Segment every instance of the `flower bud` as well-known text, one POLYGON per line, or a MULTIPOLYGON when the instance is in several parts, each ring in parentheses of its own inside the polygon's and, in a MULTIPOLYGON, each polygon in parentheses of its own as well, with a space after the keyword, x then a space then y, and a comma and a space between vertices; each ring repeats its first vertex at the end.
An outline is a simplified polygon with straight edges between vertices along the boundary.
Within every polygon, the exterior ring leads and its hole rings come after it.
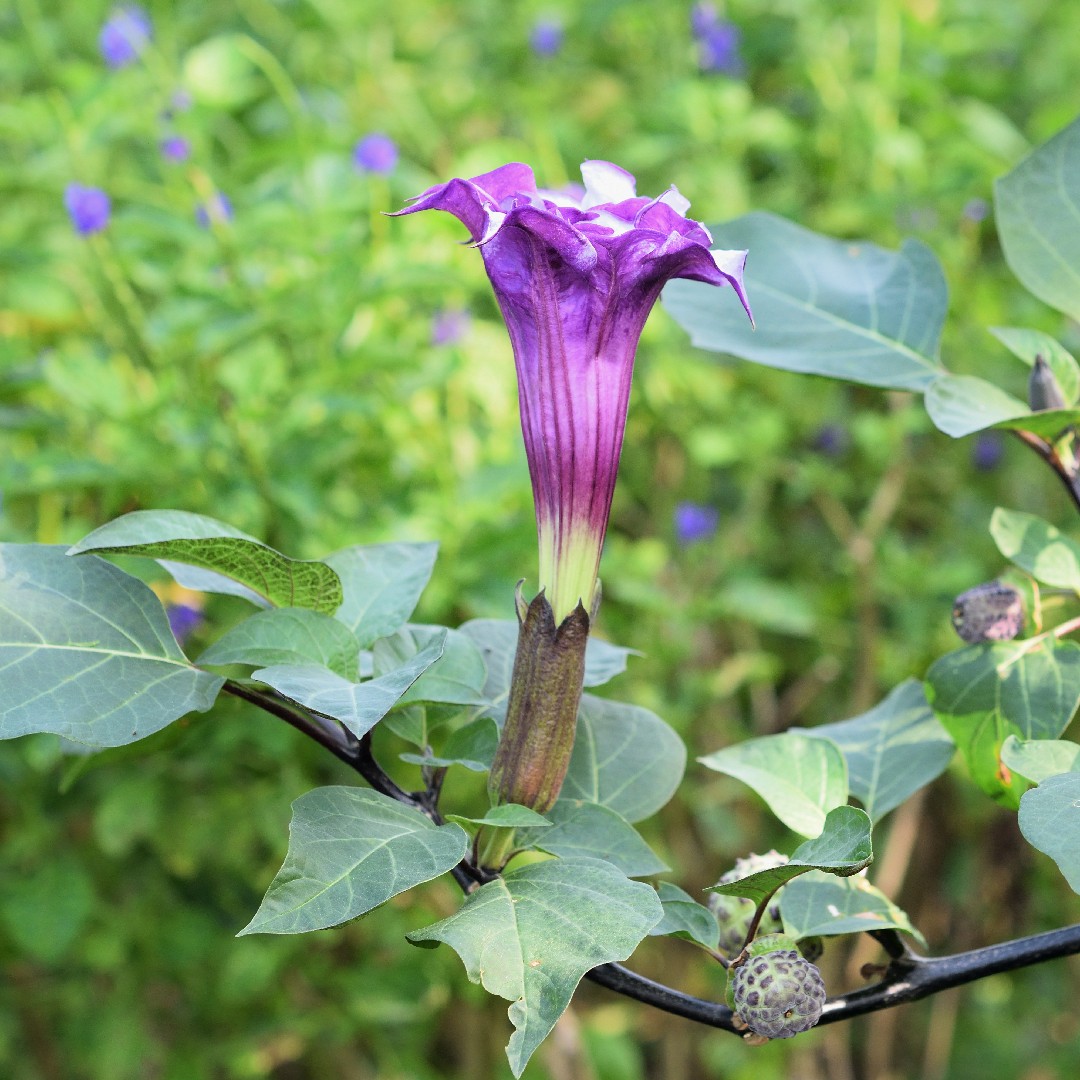
POLYGON ((1068 407, 1060 386, 1051 368, 1041 354, 1037 354, 1028 384, 1028 400, 1030 408, 1035 412, 1042 411, 1064 409, 1068 407))
POLYGON ((976 586, 957 596, 952 612, 952 622, 957 633, 965 642, 972 643, 987 641, 1005 641, 1013 639, 1021 632, 1024 622, 1023 606, 1020 594, 1015 588, 997 581, 991 581, 976 586))

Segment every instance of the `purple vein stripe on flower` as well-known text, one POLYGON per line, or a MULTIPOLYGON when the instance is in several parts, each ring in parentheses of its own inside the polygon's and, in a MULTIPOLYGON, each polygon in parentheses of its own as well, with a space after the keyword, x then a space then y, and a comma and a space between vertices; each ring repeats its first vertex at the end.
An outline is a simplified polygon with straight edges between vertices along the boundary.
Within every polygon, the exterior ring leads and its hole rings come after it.
POLYGON ((586 190, 581 197, 537 188, 531 168, 515 162, 469 180, 455 179, 426 191, 398 215, 436 208, 460 218, 480 250, 509 332, 517 366, 521 420, 533 487, 540 546, 540 584, 552 606, 557 626, 579 603, 591 610, 622 444, 635 351, 645 320, 667 280, 678 277, 732 287, 749 315, 750 311, 742 281, 746 251, 709 251, 711 238, 704 226, 684 216, 689 204, 673 186, 658 198, 636 197, 634 176, 606 161, 586 161, 581 168, 586 190))

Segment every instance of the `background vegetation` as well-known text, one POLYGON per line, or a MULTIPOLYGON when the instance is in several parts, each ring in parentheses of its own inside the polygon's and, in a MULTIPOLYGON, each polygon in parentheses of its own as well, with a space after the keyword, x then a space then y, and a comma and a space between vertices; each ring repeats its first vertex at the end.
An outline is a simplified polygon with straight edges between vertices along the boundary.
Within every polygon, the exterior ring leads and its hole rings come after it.
MULTIPOLYGON (((15 0, 0 18, 0 538, 66 544, 131 508, 173 507, 219 516, 296 556, 317 557, 352 542, 437 538, 442 554, 418 615, 433 622, 509 615, 514 581, 535 572, 535 538, 509 346, 479 261, 451 218, 382 218, 429 184, 523 159, 552 187, 573 179, 582 158, 610 158, 636 174, 642 194, 676 183, 707 222, 767 208, 820 231, 893 245, 918 235, 941 257, 953 292, 944 359, 958 373, 1015 371, 985 325, 1030 325, 1080 347, 1080 334, 1017 287, 1004 267, 988 211, 992 180, 1075 116, 1080 8, 1035 0, 734 1, 718 16, 739 32, 732 52, 706 54, 686 3, 616 0, 589 4, 427 0, 380 6, 337 0, 147 4, 153 38, 133 64, 107 65, 97 39, 110 7, 15 0), (113 203, 106 230, 79 236, 63 205, 71 181, 105 189, 113 203), (353 159, 358 139, 385 132, 400 151, 391 167, 353 159)), ((420 890, 424 908, 391 905, 374 920, 296 938, 235 938, 283 856, 290 801, 313 785, 353 778, 296 733, 231 701, 132 747, 74 760, 49 736, 0 745, 0 1074, 13 1080, 504 1077, 505 1006, 469 985, 454 954, 406 949, 402 934, 453 909, 450 885, 420 890)), ((853 716, 952 646, 951 598, 1001 569, 985 526, 998 503, 1073 527, 1066 499, 1017 441, 949 441, 910 400, 698 354, 660 310, 644 336, 607 552, 600 634, 644 652, 615 687, 619 697, 654 708, 685 737, 693 757, 748 736, 853 716), (691 541, 679 506, 710 507, 720 523, 691 541)), ((1072 1077, 1080 1052, 1080 967, 1073 959, 760 1049, 587 988, 525 1076, 637 1080, 644 1077, 1072 1077)), ((907 909, 935 949, 951 951, 1076 920, 1078 903, 1051 863, 1022 843, 1013 816, 976 794, 958 767, 893 819, 872 878, 907 909)), ((743 853, 794 844, 741 786, 691 765, 682 794, 653 824, 652 836, 690 892, 712 882, 743 853)), ((643 946, 634 966, 697 993, 716 994, 721 982, 687 946, 668 940, 643 946)), ((824 958, 830 989, 853 987, 870 951, 824 958)), ((212 599, 194 633, 209 642, 234 615, 227 598, 212 599)))

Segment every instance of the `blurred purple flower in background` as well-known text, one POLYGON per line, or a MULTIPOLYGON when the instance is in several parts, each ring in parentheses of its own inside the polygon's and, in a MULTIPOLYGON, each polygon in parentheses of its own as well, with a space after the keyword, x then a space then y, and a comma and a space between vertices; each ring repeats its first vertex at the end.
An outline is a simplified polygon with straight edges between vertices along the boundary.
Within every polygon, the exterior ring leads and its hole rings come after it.
POLYGON ((708 539, 714 535, 719 523, 719 511, 716 507, 685 501, 678 504, 674 513, 674 523, 677 542, 683 547, 699 541, 708 539))
POLYGON ((691 10, 690 17, 692 31, 694 36, 699 39, 720 22, 715 5, 707 2, 695 3, 691 10))
POLYGON ((233 208, 228 196, 216 191, 208 203, 198 205, 195 212, 196 220, 201 227, 209 228, 212 221, 217 224, 229 223, 233 217, 233 208))
POLYGON ((437 313, 433 318, 431 330, 431 343, 436 346, 447 346, 455 344, 461 340, 468 331, 471 321, 470 313, 463 309, 447 309, 437 313))
POLYGON ((830 423, 822 425, 815 433, 811 445, 814 450, 828 457, 836 457, 844 453, 850 444, 850 437, 848 431, 840 424, 830 423))
POLYGON ((165 138, 160 142, 160 150, 163 157, 168 161, 174 163, 182 163, 190 157, 191 149, 190 142, 182 136, 173 135, 165 138))
POLYGON ((396 144, 387 134, 376 132, 362 137, 354 147, 353 156, 354 165, 361 171, 385 175, 392 173, 397 165, 399 154, 396 144))
POLYGON ((973 445, 971 458, 973 467, 979 471, 992 471, 998 467, 1004 455, 1004 435, 999 431, 989 430, 978 433, 973 445))
POLYGON ((110 215, 110 201, 108 196, 103 190, 73 182, 67 185, 64 192, 64 203, 76 231, 81 235, 85 236, 101 231, 107 226, 110 215))
POLYGON ((704 72, 720 72, 731 75, 740 75, 743 70, 743 63, 738 50, 741 36, 739 29, 733 24, 720 18, 714 6, 709 3, 697 3, 691 11, 691 28, 698 45, 699 67, 704 72))
POLYGON ((203 621, 203 614, 200 609, 184 603, 166 603, 166 612, 170 628, 179 644, 183 645, 187 639, 199 628, 203 621))
POLYGON ((965 205, 962 211, 963 217, 967 220, 976 223, 982 222, 988 216, 990 209, 989 203, 983 198, 976 197, 969 200, 965 205))
POLYGON ((131 5, 113 9, 99 34, 99 49, 107 65, 115 69, 127 66, 135 62, 143 52, 152 35, 152 28, 148 13, 138 6, 131 5))
POLYGON ((564 35, 562 24, 556 19, 548 17, 537 19, 532 28, 529 40, 530 46, 535 54, 542 57, 550 57, 556 55, 561 49, 563 43, 564 35))

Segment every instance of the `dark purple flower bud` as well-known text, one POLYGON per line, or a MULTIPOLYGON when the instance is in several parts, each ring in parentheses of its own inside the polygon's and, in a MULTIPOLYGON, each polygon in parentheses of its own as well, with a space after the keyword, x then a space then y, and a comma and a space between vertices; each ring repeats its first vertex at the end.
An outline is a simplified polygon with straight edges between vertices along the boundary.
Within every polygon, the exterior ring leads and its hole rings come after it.
POLYGON ((183 645, 190 636, 196 631, 203 621, 203 614, 200 609, 183 603, 168 603, 165 608, 170 627, 178 643, 183 645))
POLYGON ((1004 439, 1001 431, 989 430, 978 433, 972 451, 972 464, 977 470, 988 472, 997 468, 1004 456, 1004 439))
POLYGON ((687 546, 696 542, 710 538, 716 532, 719 522, 719 511, 715 507, 688 502, 680 502, 675 509, 674 523, 677 542, 682 546, 687 546))
POLYGON ((396 143, 387 135, 382 133, 371 133, 360 139, 355 146, 353 153, 353 162, 358 170, 383 175, 390 175, 397 165, 399 154, 396 143))
POLYGON ((174 135, 163 139, 160 144, 160 150, 163 157, 168 161, 174 163, 182 163, 190 157, 191 149, 190 142, 182 136, 174 135))
POLYGON ((455 344, 463 338, 469 329, 471 319, 468 311, 461 309, 447 309, 436 314, 432 321, 431 340, 433 345, 440 346, 447 346, 455 344))
POLYGON ((1036 412, 1041 411, 1065 409, 1067 405, 1061 388, 1052 370, 1041 354, 1037 354, 1028 383, 1028 400, 1030 408, 1036 412))
POLYGON ((984 220, 988 216, 990 208, 987 200, 976 197, 969 200, 965 205, 961 213, 965 219, 974 223, 978 223, 984 220))
POLYGON ((1021 632, 1024 622, 1023 606, 1020 593, 1012 587, 997 581, 991 581, 976 586, 957 597, 952 612, 952 621, 957 634, 967 643, 1011 640, 1021 632))
POLYGON ((586 189, 582 198, 538 188, 530 167, 515 162, 470 179, 455 179, 427 190, 399 214, 434 209, 452 213, 466 226, 483 259, 511 338, 517 370, 521 420, 534 495, 540 553, 539 583, 553 609, 556 627, 580 605, 587 614, 593 608, 599 561, 608 522, 623 439, 635 352, 646 319, 666 282, 677 277, 732 287, 749 314, 742 278, 746 252, 710 250, 711 236, 703 225, 684 216, 690 204, 673 187, 657 198, 637 197, 633 176, 607 161, 586 161, 581 168, 586 189))
POLYGON ((737 27, 729 23, 720 22, 708 29, 699 39, 699 67, 704 72, 719 72, 734 76, 740 75, 743 70, 743 63, 739 52, 740 32, 737 27))
POLYGON ((114 8, 99 34, 99 46, 101 54, 107 65, 115 69, 127 66, 135 62, 143 52, 151 37, 152 27, 148 14, 137 5, 114 8))
POLYGON ((715 4, 705 2, 695 3, 691 10, 690 17, 692 32, 695 38, 701 39, 720 22, 715 4))
POLYGON ((108 196, 103 190, 73 182, 66 186, 64 194, 64 203, 74 227, 79 234, 85 236, 101 231, 107 226, 110 215, 110 201, 108 196))
POLYGON ((537 55, 543 57, 550 57, 556 55, 562 47, 564 36, 563 28, 560 22, 551 18, 541 18, 534 23, 530 35, 530 46, 537 55))
POLYGON ((814 450, 828 457, 837 457, 841 455, 848 449, 850 442, 850 437, 846 428, 839 424, 829 423, 821 426, 815 434, 811 444, 814 450))
POLYGON ((228 197, 222 193, 216 192, 206 204, 199 204, 196 208, 195 214, 198 224, 204 228, 209 228, 212 222, 219 225, 229 223, 233 217, 233 207, 228 197))

